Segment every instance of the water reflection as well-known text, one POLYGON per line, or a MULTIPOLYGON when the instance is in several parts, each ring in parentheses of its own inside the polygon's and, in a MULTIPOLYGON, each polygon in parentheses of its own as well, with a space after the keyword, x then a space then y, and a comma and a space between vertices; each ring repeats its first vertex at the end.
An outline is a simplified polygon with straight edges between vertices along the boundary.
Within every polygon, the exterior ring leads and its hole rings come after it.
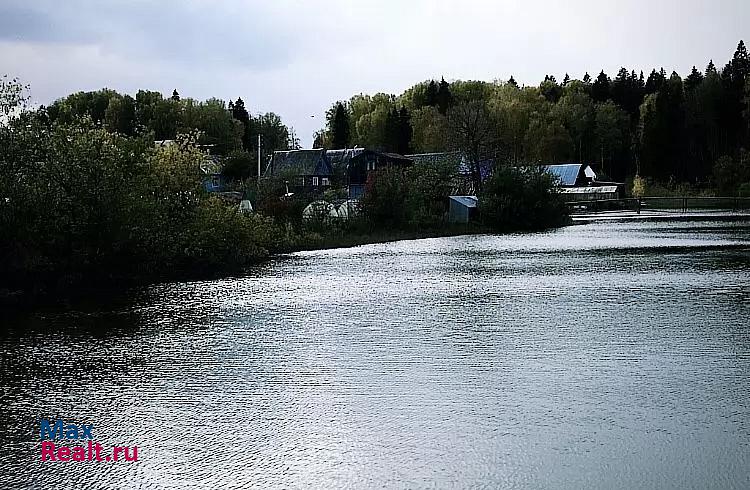
POLYGON ((125 298, 14 318, 1 339, 2 423, 9 433, 0 451, 11 487, 131 487, 140 488, 444 487, 665 488, 744 487, 750 480, 750 334, 749 327, 750 225, 742 222, 595 223, 531 235, 454 237, 295 254, 272 263, 246 277, 162 285, 132 292, 125 298), (60 415, 70 420, 94 422, 101 442, 140 446, 137 464, 41 464, 35 418, 60 415))

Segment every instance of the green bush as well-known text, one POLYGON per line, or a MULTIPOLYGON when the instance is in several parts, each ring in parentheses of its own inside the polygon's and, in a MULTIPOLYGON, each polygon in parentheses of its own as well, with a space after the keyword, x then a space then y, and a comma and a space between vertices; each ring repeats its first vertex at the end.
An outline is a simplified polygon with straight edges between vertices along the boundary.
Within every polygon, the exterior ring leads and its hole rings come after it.
POLYGON ((415 165, 407 169, 389 168, 372 173, 366 185, 365 194, 361 201, 362 217, 375 228, 381 227, 412 230, 427 229, 437 229, 443 225, 455 170, 449 166, 415 165))
POLYGON ((750 183, 750 153, 744 150, 740 150, 739 158, 733 158, 729 156, 722 156, 716 163, 713 168, 713 182, 720 194, 727 196, 738 196, 742 185, 746 183, 750 183))
POLYGON ((227 178, 234 181, 242 181, 247 179, 252 176, 257 176, 257 160, 253 156, 253 155, 245 151, 231 151, 224 160, 223 175, 227 178))
POLYGON ((557 187, 553 177, 540 167, 514 167, 504 166, 495 169, 491 177, 485 182, 483 191, 480 196, 479 209, 482 222, 488 227, 498 230, 518 230, 541 229, 565 224, 568 219, 568 212, 563 200, 557 191, 557 187))
POLYGON ((406 212, 405 208, 406 196, 409 191, 409 184, 402 169, 390 169, 386 168, 371 174, 365 186, 365 193, 361 200, 361 208, 362 218, 375 227, 399 228, 404 226, 406 221, 406 212))
POLYGON ((65 124, 50 124, 38 114, 26 113, 0 127, 0 230, 0 287, 25 287, 39 283, 82 282, 91 277, 158 276, 184 271, 237 267, 255 262, 278 250, 288 250, 298 246, 301 238, 292 230, 276 225, 272 219, 240 213, 236 204, 230 204, 203 190, 200 166, 207 156, 196 147, 197 134, 179 137, 176 145, 155 148, 150 138, 130 138, 109 132, 89 119, 77 119, 65 124))

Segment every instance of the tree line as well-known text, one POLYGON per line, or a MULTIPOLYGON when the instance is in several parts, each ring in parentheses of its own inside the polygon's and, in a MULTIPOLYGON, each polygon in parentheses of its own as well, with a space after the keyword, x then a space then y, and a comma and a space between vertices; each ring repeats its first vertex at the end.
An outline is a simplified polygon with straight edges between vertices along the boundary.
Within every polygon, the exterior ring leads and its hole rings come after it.
POLYGON ((688 183, 697 187, 712 187, 728 193, 737 192, 742 183, 750 193, 750 157, 746 151, 750 146, 750 58, 744 42, 740 41, 731 59, 719 70, 711 60, 702 71, 696 67, 684 78, 675 72, 668 74, 664 68, 652 70, 648 75, 622 67, 613 78, 602 70, 594 79, 587 73, 580 79, 573 79, 566 73, 561 83, 550 74, 537 86, 519 86, 513 77, 506 81, 427 81, 416 84, 397 96, 383 93, 372 95, 358 94, 346 101, 339 101, 327 112, 327 126, 315 134, 315 145, 336 148, 360 146, 402 153, 422 153, 462 150, 477 168, 479 161, 488 159, 513 165, 578 161, 599 164, 601 172, 610 179, 624 181, 637 175, 665 183, 688 183))
POLYGON ((100 90, 74 93, 38 109, 38 114, 50 123, 69 124, 83 117, 87 117, 108 131, 126 136, 137 136, 149 134, 156 140, 170 140, 194 130, 201 131, 199 144, 210 148, 211 153, 227 157, 227 172, 231 177, 246 178, 257 173, 258 136, 261 136, 261 154, 265 162, 274 151, 299 148, 299 141, 291 127, 286 126, 278 115, 272 112, 254 115, 249 113, 242 98, 227 103, 214 97, 204 101, 181 97, 176 89, 169 98, 156 91, 139 90, 134 97, 105 88, 100 90))

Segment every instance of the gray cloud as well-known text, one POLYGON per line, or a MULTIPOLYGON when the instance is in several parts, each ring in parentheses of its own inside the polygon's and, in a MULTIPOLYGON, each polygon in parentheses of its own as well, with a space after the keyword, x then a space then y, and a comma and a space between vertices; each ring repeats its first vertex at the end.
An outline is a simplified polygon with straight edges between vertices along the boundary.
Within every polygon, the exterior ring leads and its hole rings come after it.
POLYGON ((324 111, 333 102, 361 92, 372 93, 379 91, 399 93, 414 83, 429 78, 494 80, 514 76, 520 83, 537 84, 546 75, 581 77, 587 71, 594 76, 602 69, 614 76, 620 66, 646 71, 661 66, 685 75, 694 63, 702 68, 711 58, 721 67, 731 56, 740 37, 750 37, 750 3, 746 0, 634 0, 611 2, 596 0, 347 0, 223 0, 109 0, 0 0, 0 70, 30 82, 34 99, 43 104, 74 91, 108 87, 131 94, 143 87, 169 93, 176 87, 183 96, 203 99, 214 96, 226 99, 242 97, 253 112, 275 111, 294 126, 304 143, 311 143, 310 135, 323 124, 324 111))
POLYGON ((232 3, 115 1, 107 2, 76 0, 63 2, 43 1, 30 5, 26 2, 11 1, 0 5, 0 40, 30 43, 54 43, 97 46, 103 51, 130 58, 155 59, 169 63, 199 63, 204 66, 232 63, 238 66, 258 69, 271 68, 288 62, 293 51, 293 39, 288 33, 269 24, 270 13, 261 4, 236 2, 232 3))

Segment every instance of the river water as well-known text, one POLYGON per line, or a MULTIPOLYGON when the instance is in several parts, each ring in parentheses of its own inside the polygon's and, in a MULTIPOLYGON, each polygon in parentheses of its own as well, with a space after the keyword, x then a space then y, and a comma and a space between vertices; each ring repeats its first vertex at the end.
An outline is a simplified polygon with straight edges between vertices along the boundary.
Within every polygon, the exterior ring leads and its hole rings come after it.
POLYGON ((457 237, 400 242, 295 254, 264 265, 245 276, 220 280, 164 284, 134 291, 103 303, 100 299, 68 308, 7 316, 0 340, 1 429, 0 486, 11 488, 649 488, 750 488, 750 222, 693 221, 582 224, 540 234, 457 237), (40 420, 59 417, 67 423, 93 423, 93 437, 104 446, 138 446, 138 462, 41 462, 40 420))

